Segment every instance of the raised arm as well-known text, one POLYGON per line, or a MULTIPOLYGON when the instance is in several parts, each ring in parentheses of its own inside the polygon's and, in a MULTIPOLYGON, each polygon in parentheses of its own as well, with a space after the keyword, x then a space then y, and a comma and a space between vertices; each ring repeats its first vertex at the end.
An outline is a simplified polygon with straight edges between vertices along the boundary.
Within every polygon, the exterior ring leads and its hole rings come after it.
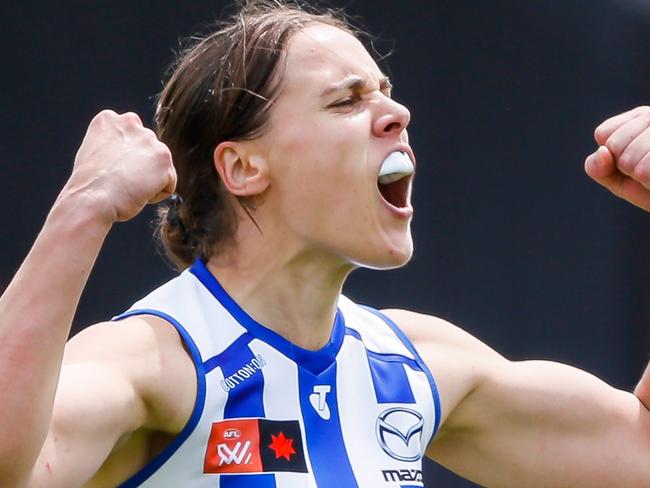
POLYGON ((114 222, 128 220, 139 212, 148 201, 160 201, 172 192, 175 184, 175 175, 168 150, 150 130, 144 128, 137 115, 103 111, 93 119, 76 157, 72 175, 54 204, 41 231, 28 255, 0 300, 0 478, 2 486, 21 486, 28 478, 50 428, 54 398, 60 372, 64 348, 78 301, 106 235, 114 222))
MULTIPOLYGON (((596 152, 586 158, 585 169, 588 175, 616 195, 645 210, 650 212, 650 106, 641 106, 608 119, 596 128, 594 136, 599 146, 596 152)), ((633 393, 650 409, 650 366, 649 365, 633 393)))
MULTIPOLYGON (((443 407, 443 423, 438 435, 429 448, 428 455, 462 475, 487 487, 648 488, 650 483, 650 366, 645 372, 633 394, 613 388, 592 375, 569 366, 546 361, 509 361, 453 325, 433 317, 402 311, 387 311, 411 338, 438 379, 443 407)), ((600 148, 585 161, 586 172, 595 180, 618 196, 650 212, 650 107, 639 107, 607 120, 596 129, 595 138, 600 148)))
POLYGON ((650 484, 650 411, 631 393, 618 390, 585 372, 569 366, 546 361, 510 362, 455 326, 434 317, 403 311, 388 311, 389 315, 407 332, 437 379, 442 403, 443 419, 441 428, 426 454, 461 475, 486 487, 515 488, 647 488, 650 484))

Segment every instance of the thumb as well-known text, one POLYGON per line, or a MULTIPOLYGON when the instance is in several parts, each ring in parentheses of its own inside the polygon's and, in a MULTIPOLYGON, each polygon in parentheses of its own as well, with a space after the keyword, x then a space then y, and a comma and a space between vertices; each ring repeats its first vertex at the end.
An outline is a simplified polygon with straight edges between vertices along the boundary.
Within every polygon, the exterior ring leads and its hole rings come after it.
POLYGON ((616 166, 614 158, 610 151, 605 146, 600 146, 596 152, 586 158, 585 165, 585 170, 588 175, 598 183, 606 188, 619 197, 649 212, 650 212, 650 190, 637 181, 620 172, 616 166))
POLYGON ((610 187, 620 176, 616 167, 614 157, 606 146, 603 145, 598 148, 596 152, 587 157, 585 164, 585 171, 590 177, 605 187, 610 187))

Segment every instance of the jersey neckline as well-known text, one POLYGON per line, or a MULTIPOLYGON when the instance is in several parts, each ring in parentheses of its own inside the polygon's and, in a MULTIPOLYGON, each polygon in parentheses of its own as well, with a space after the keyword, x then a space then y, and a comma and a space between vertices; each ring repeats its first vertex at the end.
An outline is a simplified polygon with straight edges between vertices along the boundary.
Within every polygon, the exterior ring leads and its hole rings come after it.
POLYGON ((344 318, 338 306, 336 313, 329 341, 321 349, 314 351, 302 348, 292 343, 274 331, 256 321, 246 311, 242 309, 221 285, 202 260, 197 259, 189 270, 231 315, 247 330, 250 335, 267 343, 298 364, 298 365, 316 375, 321 373, 334 363, 343 342, 346 328, 344 318))

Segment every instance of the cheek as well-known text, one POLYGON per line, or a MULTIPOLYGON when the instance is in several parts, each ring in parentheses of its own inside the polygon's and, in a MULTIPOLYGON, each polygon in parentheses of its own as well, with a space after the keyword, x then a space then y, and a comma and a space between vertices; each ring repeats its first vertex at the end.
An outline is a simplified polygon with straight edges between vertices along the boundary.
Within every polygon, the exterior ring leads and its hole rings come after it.
POLYGON ((364 113, 353 116, 336 116, 320 113, 306 118, 303 114, 285 117, 280 124, 276 123, 272 137, 271 165, 275 167, 272 184, 277 190, 276 195, 284 220, 297 230, 311 235, 340 232, 352 228, 365 228, 374 221, 370 213, 372 206, 369 200, 375 198, 376 187, 373 183, 376 177, 368 153, 370 126, 368 114, 364 113))
POLYGON ((356 194, 361 178, 367 179, 370 171, 368 157, 368 126, 363 116, 339 119, 328 116, 323 119, 318 117, 287 120, 286 128, 274 142, 272 160, 279 163, 277 174, 284 180, 290 180, 295 184, 311 185, 320 181, 327 187, 328 182, 345 187, 351 185, 356 194))

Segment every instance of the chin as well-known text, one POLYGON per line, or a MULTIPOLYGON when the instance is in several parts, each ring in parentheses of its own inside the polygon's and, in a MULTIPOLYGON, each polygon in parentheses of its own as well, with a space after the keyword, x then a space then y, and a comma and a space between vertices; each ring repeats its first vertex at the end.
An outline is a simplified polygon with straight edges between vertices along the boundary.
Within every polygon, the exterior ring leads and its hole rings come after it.
POLYGON ((386 270, 398 268, 406 265, 411 260, 413 253, 413 244, 410 237, 398 246, 390 246, 384 249, 382 253, 365 256, 364 259, 357 260, 355 264, 361 267, 379 270, 386 270))

